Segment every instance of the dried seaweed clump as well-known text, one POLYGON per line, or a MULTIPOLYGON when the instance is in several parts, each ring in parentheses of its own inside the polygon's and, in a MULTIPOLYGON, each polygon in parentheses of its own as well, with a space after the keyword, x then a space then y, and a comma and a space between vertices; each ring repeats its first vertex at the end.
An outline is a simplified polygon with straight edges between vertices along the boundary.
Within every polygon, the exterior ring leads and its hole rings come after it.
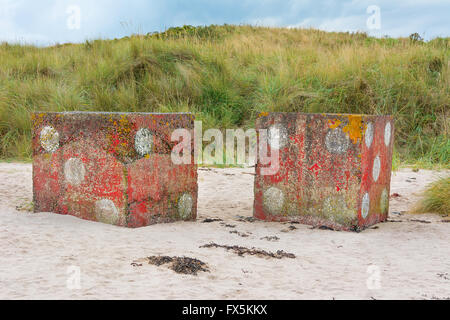
POLYGON ((249 249, 249 248, 233 245, 235 246, 221 245, 214 243, 210 243, 199 247, 202 248, 224 248, 227 250, 232 250, 236 254, 240 256, 247 255, 254 255, 262 257, 266 257, 279 259, 286 258, 290 258, 294 259, 296 257, 294 254, 285 252, 283 250, 279 250, 275 253, 271 252, 268 252, 264 250, 253 248, 249 249))
POLYGON ((207 264, 197 259, 188 257, 181 257, 173 256, 175 257, 163 256, 151 256, 147 257, 148 263, 159 266, 165 264, 169 264, 168 268, 176 272, 176 273, 197 275, 198 271, 209 272, 207 264))

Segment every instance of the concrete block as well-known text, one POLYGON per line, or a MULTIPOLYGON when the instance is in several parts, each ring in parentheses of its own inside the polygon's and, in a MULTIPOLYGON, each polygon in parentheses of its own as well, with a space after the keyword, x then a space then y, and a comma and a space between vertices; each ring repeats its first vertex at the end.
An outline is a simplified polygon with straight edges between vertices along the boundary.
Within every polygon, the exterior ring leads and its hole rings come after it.
POLYGON ((193 138, 194 116, 187 113, 158 114, 153 113, 64 112, 62 113, 38 112, 32 114, 33 184, 34 209, 36 212, 45 211, 73 215, 83 219, 98 221, 121 226, 138 227, 161 222, 169 222, 179 220, 195 220, 197 204, 197 166, 192 159, 191 164, 173 164, 170 156, 172 149, 178 142, 171 140, 171 134, 175 129, 182 128, 189 130, 193 138))
POLYGON ((296 221, 307 224, 332 228, 336 230, 350 230, 359 231, 369 226, 387 219, 388 213, 394 130, 392 116, 336 114, 270 113, 261 113, 257 120, 256 129, 268 129, 267 142, 269 155, 273 148, 279 150, 279 171, 274 175, 261 175, 261 168, 267 166, 258 159, 254 187, 254 217, 270 221, 296 221))

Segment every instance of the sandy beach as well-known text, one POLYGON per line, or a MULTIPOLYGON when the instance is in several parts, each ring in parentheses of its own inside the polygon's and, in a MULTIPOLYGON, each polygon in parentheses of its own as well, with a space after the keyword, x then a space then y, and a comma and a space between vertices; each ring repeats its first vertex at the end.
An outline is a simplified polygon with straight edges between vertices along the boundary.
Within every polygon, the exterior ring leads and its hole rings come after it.
POLYGON ((313 229, 308 225, 255 221, 243 218, 252 216, 253 194, 253 168, 199 168, 198 221, 154 225, 136 229, 130 229, 49 213, 33 213, 26 210, 32 198, 31 164, 0 162, 0 299, 334 299, 450 299, 450 223, 446 223, 443 217, 434 214, 414 215, 405 213, 418 199, 425 185, 450 172, 403 169, 392 174, 391 193, 400 195, 391 198, 389 221, 359 233, 313 229), (210 272, 200 272, 196 275, 179 274, 163 265, 157 266, 146 263, 144 258, 152 255, 183 256, 199 259, 207 264, 210 272), (239 256, 233 252, 220 247, 205 248, 201 246, 212 242, 221 245, 236 245, 273 252, 280 250, 294 254, 295 258, 280 259, 250 255, 239 256), (73 288, 73 270, 80 270, 80 288, 73 288), (222 219, 222 221, 202 222, 208 218, 222 219), (379 280, 373 287, 374 275, 379 280))

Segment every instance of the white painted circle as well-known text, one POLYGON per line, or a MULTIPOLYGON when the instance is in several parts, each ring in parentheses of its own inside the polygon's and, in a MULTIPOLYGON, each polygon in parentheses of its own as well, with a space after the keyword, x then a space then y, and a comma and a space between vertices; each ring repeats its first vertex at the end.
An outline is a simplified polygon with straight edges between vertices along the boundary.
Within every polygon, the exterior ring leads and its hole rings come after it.
POLYGON ((288 140, 288 133, 285 127, 279 124, 274 124, 269 128, 268 133, 268 142, 271 147, 272 148, 276 149, 280 149, 284 147, 287 144, 288 140))
POLYGON ((144 156, 150 153, 151 153, 153 144, 153 136, 148 128, 140 128, 137 132, 135 136, 135 149, 137 153, 141 156, 144 156))
POLYGON ((369 194, 367 193, 365 193, 362 199, 361 212, 362 217, 365 219, 367 216, 369 212, 370 206, 370 201, 369 194))
POLYGON ((192 197, 189 193, 185 193, 179 198, 178 203, 178 212, 179 216, 183 219, 189 218, 191 215, 193 205, 193 201, 192 197))
POLYGON ((390 141, 391 137, 391 123, 389 122, 387 122, 385 127, 384 134, 384 141, 386 146, 389 146, 390 141))
POLYGON ((46 126, 41 130, 40 135, 40 142, 42 147, 48 152, 52 152, 56 151, 59 147, 59 133, 53 127, 49 126, 46 126))
POLYGON ((379 155, 377 155, 374 160, 373 164, 372 175, 375 182, 377 182, 377 181, 379 177, 381 166, 380 158, 379 155))
POLYGON ((269 213, 272 215, 276 215, 281 213, 283 207, 284 201, 284 196, 283 192, 279 189, 275 187, 271 187, 265 191, 263 195, 263 205, 267 211, 269 213))
POLYGON ((86 172, 85 167, 81 159, 77 158, 71 158, 65 162, 64 167, 64 173, 66 181, 73 185, 77 186, 78 185, 84 180, 85 174, 86 172))
POLYGON ((325 144, 329 152, 338 154, 342 154, 346 152, 348 150, 350 143, 348 136, 339 128, 338 128, 328 131, 326 135, 325 140, 325 144))
POLYGON ((389 199, 387 189, 385 189, 387 188, 383 189, 380 199, 380 209, 382 214, 387 213, 389 204, 389 199))
POLYGON ((111 224, 116 224, 119 218, 119 212, 115 205, 113 201, 109 199, 102 199, 95 202, 95 215, 98 221, 111 224))
POLYGON ((365 143, 368 149, 371 145, 373 140, 373 136, 374 130, 373 125, 370 121, 367 125, 365 132, 365 143))

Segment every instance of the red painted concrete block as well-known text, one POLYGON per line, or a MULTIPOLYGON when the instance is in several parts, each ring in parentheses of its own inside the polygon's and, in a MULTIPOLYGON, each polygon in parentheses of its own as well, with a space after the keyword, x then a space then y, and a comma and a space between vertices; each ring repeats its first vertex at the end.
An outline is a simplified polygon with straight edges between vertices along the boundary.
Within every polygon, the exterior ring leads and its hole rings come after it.
POLYGON ((138 227, 160 222, 169 222, 179 220, 195 220, 197 204, 197 166, 192 159, 191 164, 173 164, 171 157, 172 148, 180 141, 171 141, 171 135, 174 130, 180 128, 189 130, 193 138, 194 118, 192 114, 120 113, 80 112, 48 113, 42 112, 32 114, 33 130, 32 144, 33 154, 33 182, 34 208, 36 212, 45 211, 72 215, 85 219, 103 222, 121 226, 138 227))
POLYGON ((295 221, 316 226, 323 226, 339 230, 351 230, 358 231, 376 223, 387 219, 389 198, 393 145, 393 118, 389 116, 331 114, 275 113, 262 113, 257 120, 256 129, 267 129, 267 147, 269 154, 276 148, 279 153, 279 169, 276 174, 263 175, 261 169, 268 166, 258 158, 254 187, 254 217, 270 221, 295 221))

